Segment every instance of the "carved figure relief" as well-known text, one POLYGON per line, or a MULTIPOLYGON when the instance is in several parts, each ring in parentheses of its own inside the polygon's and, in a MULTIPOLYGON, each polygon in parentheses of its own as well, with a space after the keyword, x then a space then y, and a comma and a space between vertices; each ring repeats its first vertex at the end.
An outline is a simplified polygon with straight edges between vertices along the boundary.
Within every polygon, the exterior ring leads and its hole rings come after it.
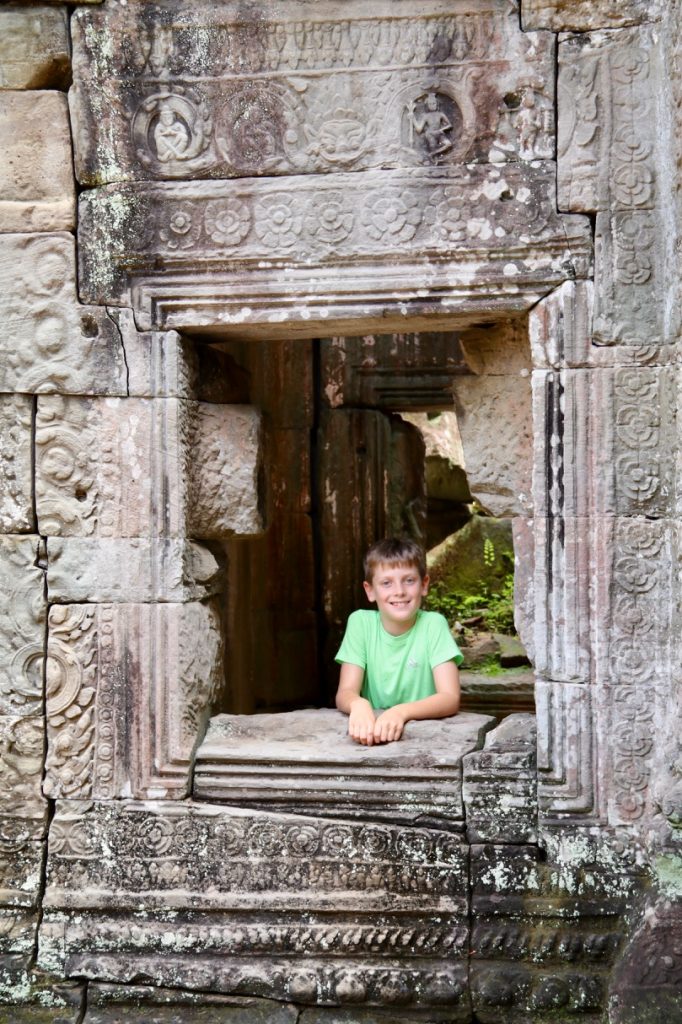
POLYGON ((173 91, 167 89, 149 96, 140 103, 132 122, 132 133, 137 155, 144 167, 157 168, 165 177, 183 175, 185 166, 189 166, 196 173, 211 143, 212 121, 207 105, 196 91, 177 86, 173 91))
POLYGON ((418 151, 427 162, 438 163, 442 157, 453 149, 453 140, 457 137, 462 121, 461 112, 452 98, 444 93, 430 90, 412 100, 405 111, 403 133, 407 135, 406 143, 418 151))
POLYGON ((555 147, 555 121, 553 103, 542 79, 519 83, 515 90, 506 94, 500 107, 496 137, 491 147, 490 158, 494 163, 517 159, 528 161, 553 158, 555 147))

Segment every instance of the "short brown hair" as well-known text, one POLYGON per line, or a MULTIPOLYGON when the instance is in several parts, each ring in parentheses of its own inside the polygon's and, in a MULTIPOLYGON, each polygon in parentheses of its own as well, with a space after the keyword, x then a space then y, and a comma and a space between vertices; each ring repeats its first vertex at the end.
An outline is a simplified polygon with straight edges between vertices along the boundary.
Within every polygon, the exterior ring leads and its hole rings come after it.
POLYGON ((371 545, 364 558, 364 577, 367 582, 371 584, 374 571, 379 564, 386 564, 394 566, 415 566, 422 580, 427 574, 425 551, 413 538, 404 537, 392 537, 380 540, 371 545))

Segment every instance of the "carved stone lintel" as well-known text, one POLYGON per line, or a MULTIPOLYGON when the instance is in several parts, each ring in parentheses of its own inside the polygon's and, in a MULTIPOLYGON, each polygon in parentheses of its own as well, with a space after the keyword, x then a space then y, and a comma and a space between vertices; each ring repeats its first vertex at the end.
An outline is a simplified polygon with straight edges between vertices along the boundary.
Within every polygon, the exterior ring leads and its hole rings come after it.
POLYGON ((47 722, 48 745, 45 791, 50 797, 105 798, 127 795, 173 798, 188 794, 194 750, 204 730, 222 675, 222 643, 219 610, 213 604, 113 604, 53 606, 50 613, 47 673, 47 722))
POLYGON ((85 193, 81 201, 82 291, 94 301, 132 304, 142 328, 219 327, 224 335, 273 337, 273 332, 313 331, 353 334, 352 321, 363 319, 362 332, 401 329, 408 314, 415 329, 439 330, 439 318, 461 314, 471 320, 481 313, 523 311, 568 277, 586 277, 592 252, 587 220, 555 213, 553 164, 541 162, 526 165, 459 167, 443 173, 387 171, 362 175, 327 174, 323 181, 311 176, 292 177, 277 190, 257 178, 228 182, 109 186, 85 193), (243 210, 245 232, 235 240, 214 235, 212 209, 233 204, 243 210), (315 229, 327 206, 341 194, 348 209, 343 237, 328 238, 315 229), (182 224, 181 245, 173 234, 172 225, 182 224), (114 235, 118 241, 113 251, 108 241, 114 235), (485 283, 485 302, 481 302, 481 287, 485 283))

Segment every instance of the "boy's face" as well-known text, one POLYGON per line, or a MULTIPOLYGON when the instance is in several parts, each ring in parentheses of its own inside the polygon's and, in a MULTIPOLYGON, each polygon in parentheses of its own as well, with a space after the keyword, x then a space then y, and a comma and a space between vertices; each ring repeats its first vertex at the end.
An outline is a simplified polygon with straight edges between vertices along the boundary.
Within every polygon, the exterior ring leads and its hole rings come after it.
POLYGON ((393 635, 400 635, 410 629, 413 625, 423 597, 428 593, 429 576, 421 578, 416 566, 395 566, 381 562, 375 567, 371 582, 364 581, 365 592, 371 602, 376 602, 384 628, 393 635))

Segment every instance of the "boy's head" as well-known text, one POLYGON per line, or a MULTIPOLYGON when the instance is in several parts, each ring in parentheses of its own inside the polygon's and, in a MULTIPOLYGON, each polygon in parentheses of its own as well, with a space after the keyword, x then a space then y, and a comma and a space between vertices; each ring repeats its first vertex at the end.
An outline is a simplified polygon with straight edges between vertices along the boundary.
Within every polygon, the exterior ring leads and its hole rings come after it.
POLYGON ((414 568, 418 572, 420 579, 424 580, 427 574, 426 560, 424 550, 420 545, 410 538, 393 537, 383 539, 373 544, 368 550, 364 559, 364 578, 367 583, 372 584, 374 573, 378 566, 414 568))

